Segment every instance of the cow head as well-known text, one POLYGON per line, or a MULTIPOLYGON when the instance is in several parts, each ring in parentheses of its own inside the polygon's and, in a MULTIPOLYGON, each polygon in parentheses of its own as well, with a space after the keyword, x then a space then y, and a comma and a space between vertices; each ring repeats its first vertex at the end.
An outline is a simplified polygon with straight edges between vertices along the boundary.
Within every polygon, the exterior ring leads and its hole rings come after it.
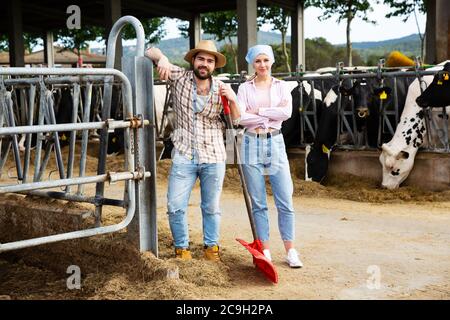
POLYGON ((354 103, 355 109, 359 118, 366 118, 370 116, 370 107, 373 101, 371 97, 376 96, 382 99, 386 99, 387 95, 391 94, 391 88, 387 87, 382 87, 376 88, 372 93, 367 82, 365 78, 355 81, 351 88, 346 88, 345 86, 341 86, 340 89, 341 94, 345 96, 350 96, 354 99, 354 103))
POLYGON ((422 108, 431 107, 445 107, 450 105, 450 62, 447 62, 444 66, 443 70, 438 72, 434 77, 432 82, 427 88, 416 100, 417 104, 422 108))
POLYGON ((351 96, 354 100, 354 105, 358 115, 358 117, 362 118, 366 118, 370 115, 369 104, 369 92, 367 89, 367 83, 365 79, 361 79, 363 80, 358 80, 354 82, 353 86, 350 88, 346 88, 345 86, 341 86, 340 89, 341 94, 345 96, 351 96))
POLYGON ((402 150, 397 150, 388 144, 382 144, 382 152, 380 155, 379 160, 382 166, 382 187, 389 189, 397 189, 400 185, 408 176, 412 169, 414 164, 414 160, 417 149, 410 146, 407 147, 402 150))

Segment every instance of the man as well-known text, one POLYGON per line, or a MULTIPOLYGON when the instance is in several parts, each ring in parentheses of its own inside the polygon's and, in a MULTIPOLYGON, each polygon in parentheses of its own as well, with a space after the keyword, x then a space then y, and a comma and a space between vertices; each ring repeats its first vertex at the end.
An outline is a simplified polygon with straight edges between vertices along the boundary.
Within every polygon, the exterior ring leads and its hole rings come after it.
POLYGON ((224 125, 221 119, 220 114, 223 108, 220 96, 224 96, 229 100, 232 119, 238 121, 240 115, 236 96, 230 86, 224 84, 212 77, 213 70, 222 67, 226 64, 226 58, 218 52, 214 43, 209 40, 201 40, 195 48, 191 50, 183 58, 192 65, 192 70, 187 70, 171 64, 158 48, 151 48, 146 51, 146 56, 156 64, 160 78, 169 81, 173 98, 173 107, 175 114, 174 130, 172 137, 174 148, 172 154, 172 165, 169 177, 168 197, 168 218, 174 242, 176 257, 187 260, 192 258, 189 248, 189 238, 186 212, 191 191, 197 179, 200 178, 201 196, 201 207, 203 219, 203 237, 205 258, 214 261, 220 261, 219 250, 220 210, 219 203, 225 171, 226 153, 223 138, 224 125))

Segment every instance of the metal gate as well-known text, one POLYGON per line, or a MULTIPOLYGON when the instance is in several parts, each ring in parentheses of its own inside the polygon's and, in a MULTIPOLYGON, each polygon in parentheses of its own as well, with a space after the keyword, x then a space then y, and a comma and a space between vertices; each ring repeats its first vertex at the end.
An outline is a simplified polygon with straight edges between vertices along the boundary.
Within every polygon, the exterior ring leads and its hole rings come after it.
POLYGON ((0 252, 64 240, 73 239, 114 232, 127 227, 131 237, 138 242, 141 251, 150 251, 158 255, 156 219, 156 183, 155 136, 154 125, 152 63, 144 55, 145 37, 143 27, 136 18, 125 15, 114 24, 108 39, 106 69, 38 68, 0 68, 0 176, 5 173, 5 164, 11 149, 14 160, 16 177, 12 178, 8 170, 9 180, 0 183, 0 193, 15 193, 28 194, 63 200, 95 204, 95 228, 0 244, 0 252), (136 56, 122 58, 123 72, 114 69, 115 45, 121 30, 128 22, 135 28, 137 36, 136 56), (107 170, 108 135, 117 130, 123 130, 124 167, 119 171, 107 170), (54 89, 60 86, 68 87, 72 96, 72 110, 70 123, 57 123, 54 110, 54 89), (90 130, 100 130, 97 175, 86 174, 87 156, 90 130), (101 226, 102 210, 104 204, 126 208, 126 216, 119 224, 101 226), (114 119, 111 114, 113 86, 120 82, 122 97, 121 102, 123 119, 114 119), (101 117, 91 121, 92 86, 102 87, 101 117), (114 183, 124 181, 123 199, 113 199, 105 196, 105 182, 114 183), (46 169, 51 157, 54 149, 58 177, 45 179, 46 169), (68 132, 68 156, 65 164, 61 143, 61 132, 68 132), (96 184, 94 195, 87 195, 84 187, 89 184, 96 184), (26 137, 23 157, 19 145, 19 135, 26 137), (33 164, 31 160, 33 135, 37 135, 33 164), (79 156, 79 175, 74 175, 75 156, 79 156), (76 152, 77 134, 81 135, 80 151, 76 152), (60 192, 54 188, 64 188, 60 192), (30 174, 32 165, 35 171, 30 174))
MULTIPOLYGON (((348 79, 352 81, 359 79, 376 79, 381 88, 387 80, 392 86, 392 91, 393 101, 392 105, 388 106, 380 98, 378 107, 379 111, 378 144, 378 148, 383 144, 382 134, 393 136, 397 125, 400 119, 400 111, 398 91, 398 79, 403 78, 418 79, 421 86, 422 91, 425 89, 422 77, 426 75, 434 75, 439 71, 428 71, 423 69, 421 65, 420 58, 416 58, 416 65, 413 71, 394 71, 384 68, 384 59, 380 60, 378 67, 374 70, 361 73, 345 73, 342 68, 343 63, 337 63, 336 68, 332 75, 323 75, 313 76, 300 72, 295 76, 283 78, 287 81, 297 81, 299 85, 298 89, 300 94, 300 106, 292 106, 299 109, 300 115, 300 122, 299 124, 301 131, 298 142, 298 146, 304 146, 309 143, 314 142, 304 139, 308 135, 314 138, 316 133, 318 124, 317 119, 317 111, 314 96, 314 89, 320 90, 323 98, 330 88, 325 87, 323 82, 333 80, 335 85, 341 84, 343 80, 348 79), (304 106, 302 97, 303 93, 302 87, 304 81, 308 82, 311 88, 309 103, 304 106)), ((437 137, 437 141, 432 142, 423 151, 428 151, 442 153, 450 153, 450 144, 448 128, 449 122, 449 116, 445 108, 433 109, 428 107, 423 109, 425 115, 424 122, 427 129, 428 141, 432 141, 431 135, 432 131, 437 137), (442 120, 438 122, 433 114, 439 113, 439 116, 442 120)), ((355 138, 356 118, 355 107, 352 100, 344 107, 345 98, 339 91, 338 96, 337 135, 338 139, 335 146, 342 149, 366 149, 366 146, 357 143, 355 138), (346 132, 350 135, 352 144, 344 143, 339 140, 339 135, 346 132)))

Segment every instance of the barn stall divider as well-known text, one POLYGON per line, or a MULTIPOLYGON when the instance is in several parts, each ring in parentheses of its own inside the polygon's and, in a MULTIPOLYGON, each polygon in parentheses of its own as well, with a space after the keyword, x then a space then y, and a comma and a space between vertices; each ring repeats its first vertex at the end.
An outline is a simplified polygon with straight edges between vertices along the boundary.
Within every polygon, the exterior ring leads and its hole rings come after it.
POLYGON ((5 172, 5 165, 11 148, 15 166, 15 177, 12 183, 10 170, 6 170, 10 180, 0 183, 0 194, 16 193, 91 204, 95 205, 95 226, 92 228, 0 244, 0 252, 35 246, 42 244, 115 232, 127 227, 131 239, 138 243, 140 251, 151 251, 158 256, 156 216, 156 161, 152 66, 151 61, 144 57, 145 35, 141 23, 134 17, 124 16, 115 23, 109 35, 108 42, 106 68, 101 69, 43 68, 0 68, 0 178, 5 172), (130 23, 137 32, 136 56, 122 57, 122 72, 114 68, 116 41, 123 27, 130 23), (115 130, 123 130, 125 160, 123 169, 117 172, 107 171, 108 135, 115 130), (57 123, 54 110, 55 100, 54 89, 63 86, 69 87, 73 106, 69 123, 57 123), (100 130, 97 175, 89 175, 86 171, 89 131, 100 130), (102 227, 102 210, 104 205, 126 208, 126 217, 119 223, 102 227), (123 119, 117 119, 111 112, 113 86, 119 82, 121 87, 121 102, 123 119), (114 183, 124 181, 123 199, 113 199, 105 197, 105 182, 114 183), (58 176, 52 179, 52 174, 45 180, 44 173, 54 149, 58 176), (100 88, 100 103, 94 104, 97 109, 92 117, 91 110, 93 88, 100 88), (61 132, 70 147, 66 164, 62 158, 61 132), (95 195, 87 195, 84 188, 88 184, 95 184, 95 195), (23 163, 19 143, 20 134, 25 137, 23 163), (77 153, 76 146, 77 133, 81 133, 81 146, 77 153), (34 149, 34 172, 30 175, 32 148, 34 149), (75 156, 79 157, 79 175, 75 175, 75 156), (37 139, 32 147, 33 134, 37 139))
MULTIPOLYGON (((384 59, 380 60, 377 68, 373 71, 344 71, 342 62, 338 63, 333 74, 309 74, 301 71, 301 65, 297 69, 296 75, 283 78, 287 81, 297 81, 300 98, 298 105, 293 105, 294 108, 298 108, 300 116, 300 135, 297 140, 297 146, 302 147, 313 142, 317 131, 318 125, 316 99, 314 99, 314 89, 320 90, 323 99, 332 85, 342 85, 343 81, 348 79, 353 83, 357 80, 375 79, 378 87, 390 86, 392 91, 389 103, 384 99, 378 99, 378 114, 377 147, 381 147, 382 143, 389 141, 392 137, 398 124, 403 106, 400 102, 399 91, 399 83, 401 79, 406 80, 406 89, 413 80, 418 79, 422 93, 426 89, 426 85, 421 78, 426 75, 434 75, 439 71, 428 71, 421 66, 420 58, 416 58, 416 64, 413 71, 397 71, 384 67, 384 59), (304 85, 303 80, 311 86, 308 103, 304 104, 303 97, 304 93, 302 89, 304 85)), ((356 123, 358 114, 355 110, 354 100, 344 97, 339 91, 338 96, 337 133, 337 141, 335 147, 341 149, 364 150, 371 149, 366 145, 362 145, 356 138, 356 123), (352 138, 344 142, 340 139, 346 133, 352 138)), ((424 120, 427 130, 427 138, 431 143, 422 151, 441 153, 450 153, 448 125, 449 127, 449 116, 445 108, 432 108, 428 107, 423 109, 425 115, 424 120)))

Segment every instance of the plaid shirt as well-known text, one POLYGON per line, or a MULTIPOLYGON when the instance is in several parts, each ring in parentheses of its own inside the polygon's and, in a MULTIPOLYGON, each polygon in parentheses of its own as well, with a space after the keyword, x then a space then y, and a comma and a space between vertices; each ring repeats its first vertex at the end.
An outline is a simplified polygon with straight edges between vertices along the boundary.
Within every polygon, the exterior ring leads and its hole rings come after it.
POLYGON ((193 71, 188 71, 183 68, 174 66, 169 77, 175 118, 174 130, 171 135, 174 146, 180 153, 192 159, 194 150, 198 153, 199 159, 199 163, 217 163, 226 161, 226 152, 223 137, 224 124, 220 116, 223 108, 219 93, 219 87, 220 81, 212 78, 212 91, 204 108, 201 112, 195 113, 193 105, 194 75, 193 71))

